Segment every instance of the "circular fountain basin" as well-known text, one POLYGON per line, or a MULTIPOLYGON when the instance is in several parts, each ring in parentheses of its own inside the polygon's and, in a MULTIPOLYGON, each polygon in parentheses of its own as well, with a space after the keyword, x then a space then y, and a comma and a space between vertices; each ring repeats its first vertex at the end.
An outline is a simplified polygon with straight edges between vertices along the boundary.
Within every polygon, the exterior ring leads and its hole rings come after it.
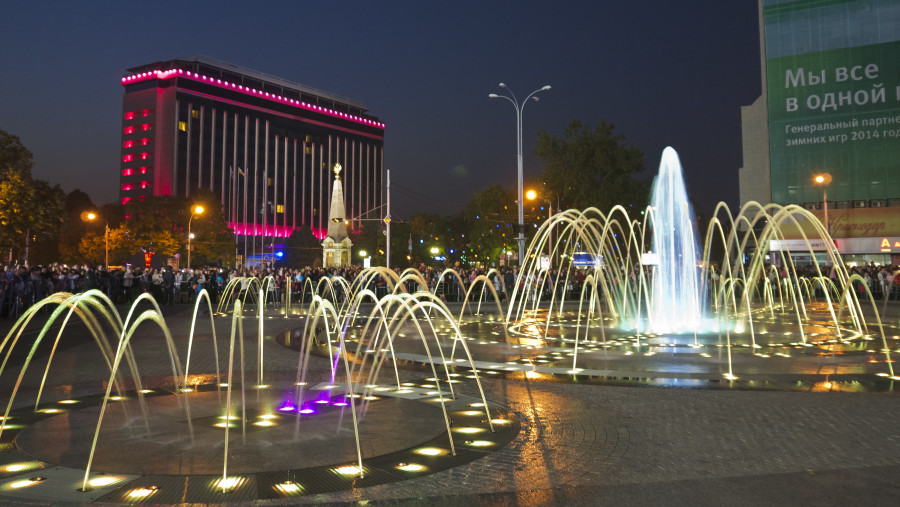
MULTIPOLYGON (((142 475, 171 475, 222 474, 225 442, 224 393, 190 393, 188 399, 189 417, 180 396, 156 396, 146 398, 149 415, 145 422, 138 400, 110 402, 104 417, 91 470, 142 475)), ((297 415, 280 413, 270 392, 247 393, 246 433, 242 436, 240 408, 236 404, 230 421, 228 451, 228 473, 243 474, 311 467, 355 462, 357 454, 350 409, 333 407, 299 419, 297 415)), ((428 441, 446 431, 439 407, 399 398, 388 398, 367 404, 365 415, 358 424, 363 458, 386 454, 428 441)), ((47 418, 25 428, 17 437, 16 444, 21 451, 42 461, 78 468, 86 467, 101 407, 93 406, 47 418)), ((238 392, 233 399, 241 399, 238 392)))

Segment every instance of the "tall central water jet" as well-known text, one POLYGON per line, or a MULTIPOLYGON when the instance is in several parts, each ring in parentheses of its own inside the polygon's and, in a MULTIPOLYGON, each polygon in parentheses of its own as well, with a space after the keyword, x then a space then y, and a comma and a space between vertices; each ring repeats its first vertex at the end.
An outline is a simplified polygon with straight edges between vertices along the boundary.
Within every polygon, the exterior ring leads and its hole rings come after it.
POLYGON ((653 222, 652 247, 658 258, 658 264, 652 274, 652 301, 649 319, 649 330, 656 332, 689 332, 698 330, 701 322, 701 308, 699 290, 698 250, 691 207, 687 198, 679 157, 673 148, 668 147, 663 151, 659 172, 653 184, 651 201, 653 222))

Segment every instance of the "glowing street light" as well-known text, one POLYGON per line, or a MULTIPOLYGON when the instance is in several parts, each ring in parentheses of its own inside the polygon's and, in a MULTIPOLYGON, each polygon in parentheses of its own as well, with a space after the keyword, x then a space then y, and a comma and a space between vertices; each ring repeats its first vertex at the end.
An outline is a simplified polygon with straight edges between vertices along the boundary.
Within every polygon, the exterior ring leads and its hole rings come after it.
POLYGON ((203 213, 204 209, 201 205, 197 205, 192 208, 192 212, 191 216, 189 220, 188 229, 188 252, 187 267, 190 271, 191 267, 191 245, 194 235, 190 233, 191 227, 191 223, 194 216, 203 213))
POLYGON ((364 250, 360 250, 359 252, 359 256, 363 258, 365 258, 367 256, 367 252, 364 250))
MULTIPOLYGON (((105 261, 106 269, 109 270, 108 248, 109 228, 107 220, 104 220, 105 224, 105 261)), ((81 214, 82 221, 91 222, 99 218, 99 215, 93 212, 87 211, 81 214)))
POLYGON ((813 181, 814 185, 822 186, 823 192, 824 225, 827 233, 828 233, 830 237, 830 232, 828 216, 827 197, 827 186, 832 182, 832 176, 828 172, 824 173, 821 173, 814 176, 813 181))
MULTIPOLYGON (((548 235, 548 253, 550 257, 550 266, 552 266, 552 246, 552 228, 551 231, 548 235)), ((525 195, 528 200, 534 200, 538 198, 539 194, 533 189, 529 189, 525 195)), ((549 208, 553 207, 552 203, 549 198, 541 196, 539 198, 546 202, 549 208)), ((548 218, 554 214, 559 207, 551 210, 548 214, 548 218)), ((559 203, 559 199, 557 194, 557 203, 559 203)))
POLYGON ((524 261, 525 238, 524 233, 524 211, 523 178, 523 157, 522 153, 523 147, 522 137, 523 109, 526 103, 531 99, 539 102, 539 98, 534 96, 537 92, 549 90, 552 88, 548 85, 531 92, 520 104, 517 100, 513 92, 504 83, 500 83, 499 86, 509 91, 510 96, 505 95, 489 94, 489 98, 503 98, 509 101, 514 107, 516 111, 517 127, 517 151, 518 173, 517 200, 518 206, 518 218, 519 230, 517 238, 519 246, 519 262, 520 267, 524 261))

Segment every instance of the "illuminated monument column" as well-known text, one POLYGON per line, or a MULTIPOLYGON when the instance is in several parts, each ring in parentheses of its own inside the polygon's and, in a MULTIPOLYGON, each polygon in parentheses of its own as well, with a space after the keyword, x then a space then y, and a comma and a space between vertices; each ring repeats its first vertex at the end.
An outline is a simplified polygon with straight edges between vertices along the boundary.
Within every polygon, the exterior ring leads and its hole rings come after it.
POLYGON ((328 233, 322 242, 323 250, 323 268, 350 266, 352 242, 347 233, 347 226, 345 222, 345 208, 343 190, 340 174, 342 168, 340 164, 335 164, 334 168, 335 178, 332 192, 328 225, 328 233))

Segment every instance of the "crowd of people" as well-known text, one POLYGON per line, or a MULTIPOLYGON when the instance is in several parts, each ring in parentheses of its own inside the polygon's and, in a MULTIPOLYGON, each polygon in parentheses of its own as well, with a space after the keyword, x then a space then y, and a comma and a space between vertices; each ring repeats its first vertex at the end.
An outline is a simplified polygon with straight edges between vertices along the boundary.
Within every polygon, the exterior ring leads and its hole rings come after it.
MULTIPOLYGON (((78 293, 93 289, 101 291, 117 304, 128 304, 144 293, 150 293, 161 306, 191 302, 201 289, 206 289, 215 304, 229 282, 236 277, 256 277, 261 283, 271 275, 271 282, 266 284, 267 300, 283 302, 289 289, 293 301, 309 299, 323 277, 341 277, 351 285, 363 268, 359 266, 326 269, 313 267, 296 268, 276 267, 265 264, 252 268, 226 268, 174 269, 170 266, 144 269, 132 266, 107 270, 104 266, 70 266, 55 264, 50 266, 33 266, 9 265, 4 267, 4 274, 0 280, 0 318, 18 316, 27 307, 56 292, 78 293)), ((502 267, 494 271, 481 268, 457 268, 454 274, 441 268, 424 266, 418 267, 429 289, 448 302, 463 301, 469 288, 483 275, 489 275, 490 282, 501 300, 506 300, 518 277, 518 267, 502 267)), ((900 300, 900 279, 895 285, 894 274, 899 267, 865 264, 850 268, 850 275, 860 275, 854 286, 862 295, 867 287, 876 298, 889 297, 900 300)), ((587 272, 575 269, 562 283, 556 283, 560 273, 552 268, 540 285, 546 297, 555 286, 558 296, 564 291, 569 298, 580 293, 587 272)), ((373 280, 373 291, 380 297, 388 292, 388 283, 377 275, 373 280)), ((816 277, 818 272, 814 268, 796 267, 798 277, 816 277)), ((835 276, 832 269, 825 268, 822 272, 825 276, 835 276)), ((407 291, 416 291, 415 282, 408 282, 407 291)), ((769 276, 778 278, 774 267, 769 267, 769 276)), ((337 297, 345 297, 340 286, 336 285, 337 297)), ((238 290, 246 290, 249 286, 245 281, 238 290)), ((480 292, 478 297, 492 297, 480 292)))
MULTIPOLYGON (((192 302, 200 289, 206 289, 215 304, 231 279, 256 277, 260 283, 271 276, 271 282, 266 284, 267 300, 284 301, 288 288, 294 301, 310 297, 323 277, 341 277, 351 285, 362 269, 360 265, 326 269, 313 267, 295 268, 274 267, 264 264, 254 268, 226 268, 174 269, 170 266, 145 269, 133 266, 109 269, 102 266, 53 264, 49 266, 33 266, 9 265, 4 267, 4 274, 0 280, 0 318, 20 315, 23 310, 50 295, 58 292, 79 293, 94 289, 101 291, 117 304, 129 304, 143 293, 150 293, 160 305, 192 302)), ((436 290, 447 301, 463 301, 467 290, 478 276, 486 274, 486 269, 458 269, 458 276, 431 267, 421 266, 421 271, 430 291, 436 290)), ((492 283, 499 296, 505 299, 506 287, 514 285, 517 272, 512 269, 503 268, 491 276, 492 283)), ((373 278, 372 289, 379 296, 388 293, 388 282, 379 276, 373 278)), ((246 290, 249 284, 245 281, 237 290, 246 290)), ((343 297, 342 288, 337 284, 338 297, 343 297)), ((416 291, 415 284, 411 282, 408 291, 416 291)))

